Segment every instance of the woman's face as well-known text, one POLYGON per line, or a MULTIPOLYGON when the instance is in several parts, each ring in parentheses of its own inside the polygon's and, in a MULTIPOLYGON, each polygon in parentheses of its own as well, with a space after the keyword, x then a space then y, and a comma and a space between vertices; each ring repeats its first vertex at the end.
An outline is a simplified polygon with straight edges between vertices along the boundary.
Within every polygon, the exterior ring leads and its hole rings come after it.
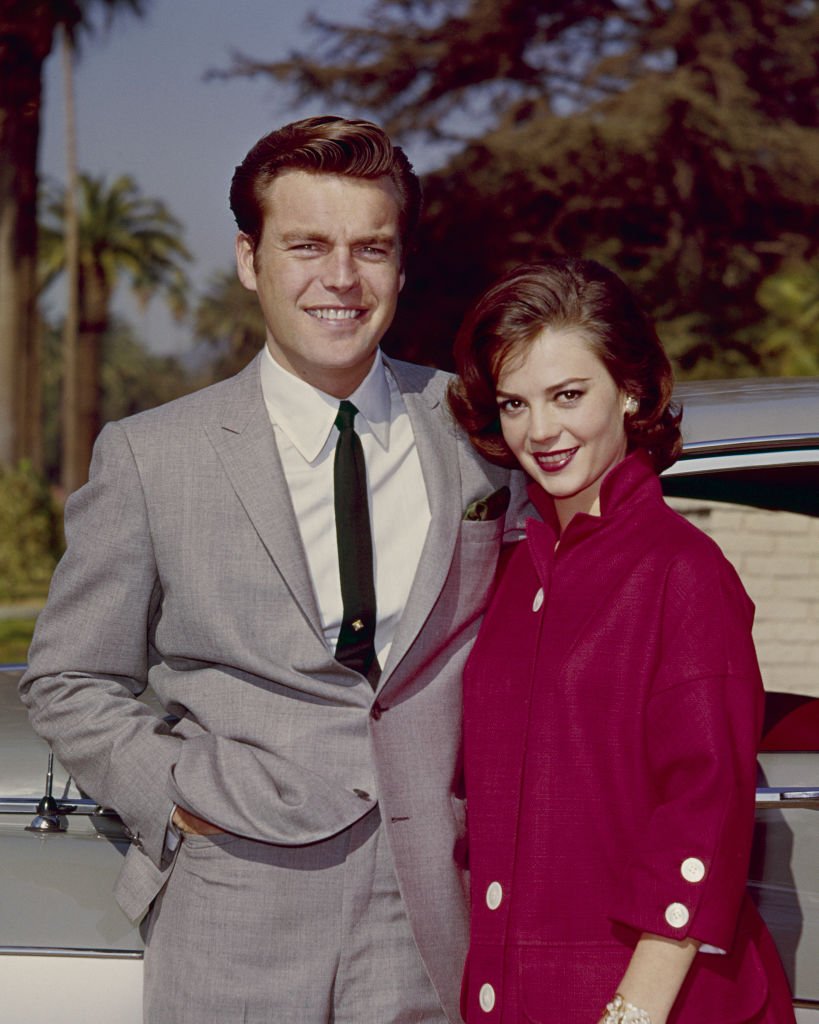
POLYGON ((626 395, 622 393, 582 332, 546 329, 528 347, 512 350, 501 367, 496 390, 503 438, 526 472, 553 498, 562 529, 577 511, 599 515, 599 496, 601 483, 608 470, 624 458, 628 444, 623 421, 626 395))

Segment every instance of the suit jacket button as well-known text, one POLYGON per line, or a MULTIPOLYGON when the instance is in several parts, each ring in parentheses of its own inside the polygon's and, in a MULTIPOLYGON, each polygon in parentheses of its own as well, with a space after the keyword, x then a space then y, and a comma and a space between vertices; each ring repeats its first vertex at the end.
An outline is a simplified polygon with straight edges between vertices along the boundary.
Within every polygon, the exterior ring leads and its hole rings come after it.
POLYGON ((543 604, 544 600, 544 592, 542 587, 537 592, 534 599, 532 607, 533 612, 538 612, 541 608, 543 604))
POLYGON ((351 791, 362 800, 367 801, 371 800, 371 797, 369 793, 359 788, 355 788, 351 791))

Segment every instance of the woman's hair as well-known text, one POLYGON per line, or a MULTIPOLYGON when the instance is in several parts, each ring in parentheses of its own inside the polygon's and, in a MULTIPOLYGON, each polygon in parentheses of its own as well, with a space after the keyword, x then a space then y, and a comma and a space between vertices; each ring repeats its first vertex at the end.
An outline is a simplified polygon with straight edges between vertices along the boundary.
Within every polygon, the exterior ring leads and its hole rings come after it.
POLYGON ((387 176, 395 187, 398 198, 402 262, 405 258, 420 216, 421 200, 421 185, 401 147, 394 146, 382 129, 370 122, 326 115, 303 119, 271 132, 256 143, 235 170, 230 189, 230 204, 240 231, 250 238, 255 252, 261 239, 265 213, 264 200, 269 186, 278 175, 291 170, 340 175, 373 180, 387 176))
POLYGON ((542 263, 524 265, 512 270, 487 290, 465 318, 456 338, 454 352, 458 377, 451 382, 448 394, 450 408, 480 454, 496 464, 511 467, 519 464, 503 439, 496 399, 497 381, 507 357, 529 347, 544 329, 581 332, 604 365, 618 388, 638 401, 637 411, 624 417, 629 450, 646 448, 657 474, 677 460, 681 447, 680 421, 683 414, 671 405, 672 369, 653 324, 619 276, 594 261, 558 256, 542 263))

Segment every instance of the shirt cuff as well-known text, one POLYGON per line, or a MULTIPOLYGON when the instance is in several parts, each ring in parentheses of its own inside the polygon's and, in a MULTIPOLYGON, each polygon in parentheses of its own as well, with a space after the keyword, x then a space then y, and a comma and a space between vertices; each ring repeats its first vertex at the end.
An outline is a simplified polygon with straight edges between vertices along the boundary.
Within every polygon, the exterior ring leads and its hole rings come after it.
POLYGON ((173 817, 178 805, 174 804, 169 817, 166 831, 164 848, 169 855, 175 852, 181 839, 181 831, 173 824, 173 817))

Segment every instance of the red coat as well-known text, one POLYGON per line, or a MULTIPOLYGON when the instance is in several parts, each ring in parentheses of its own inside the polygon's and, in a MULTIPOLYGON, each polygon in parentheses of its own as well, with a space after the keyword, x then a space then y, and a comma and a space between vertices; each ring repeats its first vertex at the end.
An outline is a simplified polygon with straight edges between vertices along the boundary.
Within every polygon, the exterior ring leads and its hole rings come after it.
POLYGON ((756 755, 764 697, 751 636, 753 607, 735 572, 711 540, 664 504, 656 476, 644 455, 634 453, 609 473, 601 493, 602 516, 575 516, 555 549, 557 529, 550 499, 534 484, 529 492, 544 521, 532 520, 504 569, 465 673, 465 762, 472 885, 471 947, 464 982, 464 1011, 468 1022, 595 1024, 620 980, 641 931, 679 939, 691 936, 728 954, 698 953, 668 1024, 721 1024, 793 1022, 790 995, 773 943, 744 890, 753 825, 756 755))

